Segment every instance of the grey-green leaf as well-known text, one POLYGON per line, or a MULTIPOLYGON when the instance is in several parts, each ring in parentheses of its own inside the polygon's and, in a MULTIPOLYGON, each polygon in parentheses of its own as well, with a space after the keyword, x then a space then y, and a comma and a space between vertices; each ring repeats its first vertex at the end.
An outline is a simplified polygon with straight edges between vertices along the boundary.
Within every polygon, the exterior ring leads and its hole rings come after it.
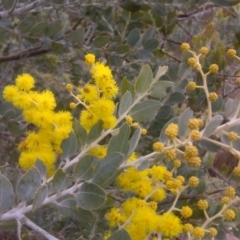
POLYGON ((167 95, 166 90, 167 88, 172 86, 173 83, 169 81, 158 81, 160 82, 155 82, 151 88, 149 95, 156 98, 162 98, 166 96, 167 95))
POLYGON ((110 153, 119 152, 123 154, 125 154, 128 152, 129 148, 129 141, 130 129, 129 125, 126 123, 122 125, 119 131, 118 135, 112 137, 110 141, 108 147, 108 152, 107 150, 108 155, 110 153))
POLYGON ((86 130, 82 127, 79 121, 75 119, 73 125, 74 132, 77 140, 78 142, 78 149, 80 149, 84 147, 87 135, 87 134, 86 130))
POLYGON ((43 179, 46 177, 47 169, 43 162, 41 160, 37 159, 35 163, 35 167, 39 170, 42 180, 43 179))
POLYGON ((59 192, 59 191, 63 190, 71 184, 72 180, 71 178, 67 177, 67 176, 66 172, 62 169, 60 169, 62 168, 58 169, 55 173, 53 177, 52 186, 53 191, 59 192))
POLYGON ((83 40, 84 40, 84 36, 85 32, 84 28, 78 28, 77 30, 73 31, 71 31, 68 37, 68 38, 70 41, 71 42, 77 44, 82 44, 83 40))
POLYGON ((221 123, 223 121, 223 117, 221 115, 217 115, 213 117, 209 122, 205 128, 203 135, 203 137, 207 137, 211 136, 211 135, 214 131, 221 123))
POLYGON ((87 210, 91 210, 98 209, 103 206, 107 199, 106 193, 105 192, 102 188, 97 185, 93 183, 88 183, 86 182, 82 184, 82 185, 75 195, 75 198, 78 205, 80 207, 83 209, 87 210))
POLYGON ((90 155, 86 155, 81 159, 79 161, 75 167, 74 172, 76 181, 77 180, 86 180, 91 178, 93 174, 94 169, 93 164, 96 161, 98 161, 98 158, 94 156, 90 155))
POLYGON ((189 108, 187 108, 181 115, 179 118, 178 125, 179 129, 178 136, 181 138, 179 139, 184 139, 187 137, 188 129, 188 125, 187 127, 188 121, 189 119, 193 118, 193 111, 189 108))
POLYGON ((108 43, 110 42, 111 37, 109 36, 99 36, 95 38, 92 43, 94 47, 99 48, 103 47, 108 43))
POLYGON ((145 100, 147 101, 143 101, 135 105, 131 110, 129 114, 135 121, 142 122, 148 121, 152 120, 156 116, 158 111, 160 107, 161 106, 159 101, 153 100, 145 100))
POLYGON ((72 156, 73 156, 73 154, 77 151, 78 143, 75 135, 74 132, 72 132, 70 133, 68 138, 63 140, 61 146, 61 147, 63 151, 62 155, 60 155, 64 158, 68 158, 72 156))
POLYGON ((46 198, 48 194, 48 189, 47 185, 42 185, 36 192, 34 195, 33 206, 33 211, 34 211, 42 206, 42 204, 46 198))
POLYGON ((89 144, 98 138, 101 134, 103 129, 102 128, 102 120, 99 120, 92 128, 89 133, 87 137, 86 143, 89 144))
POLYGON ((134 47, 139 40, 140 38, 140 33, 139 29, 136 28, 132 30, 129 34, 127 40, 127 44, 128 44, 132 47, 134 47))
POLYGON ((76 208, 76 203, 75 199, 66 199, 61 202, 62 203, 56 204, 56 205, 60 213, 65 216, 70 217, 80 222, 87 223, 85 222, 89 223, 93 221, 94 220, 94 216, 92 212, 87 210, 81 209, 76 208))
POLYGON ((134 85, 128 81, 128 80, 125 76, 122 80, 121 85, 121 92, 123 96, 128 90, 130 92, 133 98, 134 98, 135 94, 135 92, 134 85))
POLYGON ((166 104, 173 105, 183 102, 185 99, 185 97, 182 93, 178 92, 173 92, 169 97, 167 102, 166 103, 166 104))
POLYGON ((118 112, 118 115, 119 117, 126 112, 131 105, 132 103, 132 94, 128 91, 126 91, 122 97, 120 101, 118 112))
POLYGON ((15 196, 13 190, 12 184, 10 183, 8 179, 1 174, 0 175, 0 214, 3 213, 9 209, 14 205, 15 196))
POLYGON ((160 66, 158 69, 156 74, 154 78, 154 82, 158 81, 160 78, 161 77, 166 74, 166 73, 168 69, 168 67, 166 66, 160 66))
POLYGON ((170 119, 164 126, 161 131, 159 139, 159 141, 163 143, 164 144, 166 144, 168 140, 165 134, 165 131, 169 124, 172 123, 178 124, 178 122, 179 118, 177 117, 173 117, 175 118, 170 119))
POLYGON ((129 148, 128 152, 126 156, 126 159, 128 159, 135 150, 137 146, 141 136, 141 129, 139 128, 137 128, 133 134, 130 140, 129 141, 129 148))
POLYGON ((127 231, 123 228, 121 229, 116 231, 107 239, 110 240, 131 240, 131 238, 127 231))
POLYGON ((149 65, 145 65, 141 70, 137 78, 135 85, 135 89, 138 94, 142 94, 148 91, 151 84, 153 80, 153 74, 151 69, 149 65))
POLYGON ((17 195, 20 201, 25 201, 29 200, 33 198, 34 194, 41 184, 41 175, 39 171, 36 167, 33 167, 23 175, 18 184, 17 191, 17 195))
POLYGON ((100 161, 97 166, 93 177, 92 182, 93 182, 104 187, 106 183, 110 183, 107 181, 115 174, 118 169, 118 167, 122 164, 123 160, 123 155, 117 152, 115 152, 109 154, 100 161))

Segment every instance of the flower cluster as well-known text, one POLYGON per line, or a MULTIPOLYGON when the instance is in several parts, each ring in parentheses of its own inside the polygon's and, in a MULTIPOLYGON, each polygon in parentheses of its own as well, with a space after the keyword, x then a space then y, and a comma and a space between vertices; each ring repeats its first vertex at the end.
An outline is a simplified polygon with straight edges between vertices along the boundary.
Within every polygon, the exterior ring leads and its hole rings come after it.
POLYGON ((53 174, 55 167, 56 155, 62 152, 60 147, 63 139, 67 138, 72 128, 72 117, 70 113, 66 111, 55 112, 56 102, 53 94, 51 91, 47 90, 40 92, 32 90, 35 84, 34 78, 30 75, 25 73, 16 77, 15 85, 9 85, 4 88, 3 95, 4 99, 12 103, 16 107, 23 111, 23 117, 25 121, 36 126, 35 130, 27 132, 27 138, 19 144, 18 148, 21 152, 19 160, 19 165, 26 170, 30 169, 35 163, 36 159, 40 159, 45 165, 48 171, 47 176, 51 176, 53 174))
POLYGON ((181 221, 177 216, 170 212, 166 213, 160 215, 156 213, 157 206, 157 202, 147 202, 143 200, 134 197, 126 200, 121 206, 120 210, 116 208, 112 208, 108 213, 106 217, 111 227, 122 224, 127 223, 125 228, 131 236, 131 239, 138 240, 146 239, 147 236, 154 232, 162 233, 161 234, 166 237, 174 237, 179 235, 183 231, 183 227, 181 221))
POLYGON ((115 80, 109 67, 102 62, 95 62, 95 55, 91 54, 87 54, 85 57, 85 62, 91 65, 90 73, 94 82, 87 83, 82 87, 78 89, 78 94, 75 96, 72 92, 72 87, 66 86, 66 89, 71 92, 71 95, 74 96, 78 103, 71 103, 69 107, 76 108, 77 104, 81 104, 87 109, 81 111, 80 118, 80 122, 83 127, 88 131, 100 120, 102 120, 104 129, 107 129, 115 127, 117 119, 114 115, 115 105, 112 99, 115 98, 119 90, 115 80))

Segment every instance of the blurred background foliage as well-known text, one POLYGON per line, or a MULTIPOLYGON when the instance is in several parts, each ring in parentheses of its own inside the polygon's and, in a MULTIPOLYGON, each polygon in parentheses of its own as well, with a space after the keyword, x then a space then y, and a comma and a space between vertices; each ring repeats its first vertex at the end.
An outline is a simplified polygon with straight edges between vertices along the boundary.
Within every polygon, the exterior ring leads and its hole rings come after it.
MULTIPOLYGON (((163 79, 168 80, 174 83, 162 105, 155 120, 146 124, 149 134, 141 140, 139 151, 144 154, 150 151, 150 144, 160 132, 165 123, 178 114, 188 105, 199 115, 202 115, 206 106, 205 95, 197 89, 189 94, 185 89, 187 82, 193 80, 200 81, 199 75, 188 67, 187 62, 188 54, 182 54, 179 47, 182 42, 188 42, 197 51, 204 45, 212 50, 202 63, 206 70, 211 63, 219 64, 220 70, 219 74, 211 75, 208 82, 210 90, 218 92, 221 96, 213 107, 214 112, 220 112, 225 116, 224 105, 227 99, 236 97, 239 87, 235 82, 236 78, 240 77, 239 68, 236 62, 225 55, 226 49, 234 47, 240 55, 240 7, 239 0, 159 0, 148 1, 140 0, 125 1, 121 0, 112 1, 94 0, 0 0, 0 83, 1 89, 8 84, 12 84, 17 75, 26 72, 32 74, 37 82, 37 90, 49 89, 53 91, 58 101, 58 109, 69 109, 70 96, 64 87, 66 83, 71 83, 77 86, 82 86, 90 78, 88 66, 84 63, 83 58, 86 53, 94 53, 99 58, 110 66, 119 85, 124 77, 133 82, 143 64, 149 64, 156 73, 157 66, 164 65, 169 66, 169 70, 163 79)), ((23 137, 25 132, 33 128, 21 120, 21 113, 8 103, 4 102, 0 94, 0 161, 1 165, 8 163, 14 170, 18 157, 17 146, 23 137)), ((80 235, 82 227, 75 223, 73 219, 69 218, 62 221, 61 216, 56 213, 49 214, 48 209, 43 209, 38 216, 34 216, 36 222, 53 232, 57 231, 59 239, 77 239, 80 235)), ((22 239, 36 239, 26 230, 26 234, 22 239)), ((99 219, 98 224, 105 224, 99 219)), ((73 112, 77 116, 78 109, 73 112)))

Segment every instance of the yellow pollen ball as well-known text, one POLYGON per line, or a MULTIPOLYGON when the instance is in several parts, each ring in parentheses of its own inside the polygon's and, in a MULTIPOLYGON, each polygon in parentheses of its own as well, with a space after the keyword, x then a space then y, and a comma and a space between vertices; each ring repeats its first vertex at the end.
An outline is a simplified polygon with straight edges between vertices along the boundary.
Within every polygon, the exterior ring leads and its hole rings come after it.
POLYGON ((190 45, 188 43, 184 42, 183 44, 182 42, 181 49, 183 51, 188 51, 190 49, 190 45))
POLYGON ((157 142, 153 144, 153 149, 155 152, 159 152, 163 151, 164 147, 163 143, 159 142, 157 142))
POLYGON ((219 68, 217 64, 211 64, 209 67, 209 72, 212 73, 217 73, 219 70, 219 68))
POLYGON ((169 124, 165 130, 165 134, 168 139, 172 140, 176 138, 178 134, 178 126, 179 125, 173 123, 169 124))
POLYGON ((214 92, 210 92, 209 95, 208 99, 212 102, 213 102, 217 101, 218 97, 218 94, 214 92))
POLYGON ((208 48, 204 47, 200 48, 199 52, 203 55, 205 55, 209 52, 208 48))
POLYGON ((236 50, 232 49, 228 49, 227 54, 229 57, 234 57, 236 54, 236 50))
POLYGON ((187 85, 187 89, 191 91, 195 90, 196 86, 196 83, 192 81, 190 81, 187 85))
POLYGON ((231 141, 236 141, 238 138, 238 134, 236 132, 230 131, 232 132, 229 132, 227 136, 230 142, 231 141))

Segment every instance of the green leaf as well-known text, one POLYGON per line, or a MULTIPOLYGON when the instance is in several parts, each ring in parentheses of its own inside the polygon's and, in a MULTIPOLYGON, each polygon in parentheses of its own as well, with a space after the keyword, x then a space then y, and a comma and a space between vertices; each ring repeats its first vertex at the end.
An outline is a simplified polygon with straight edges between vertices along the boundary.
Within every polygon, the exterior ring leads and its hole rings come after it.
POLYGON ((102 128, 102 122, 100 119, 92 128, 89 133, 87 137, 86 143, 89 144, 98 138, 101 134, 103 129, 102 128))
POLYGON ((77 209, 76 207, 76 203, 75 199, 66 199, 61 202, 61 203, 55 204, 61 214, 68 217, 72 218, 77 221, 83 223, 89 223, 93 221, 94 220, 94 216, 92 212, 82 209, 77 209))
POLYGON ((126 156, 126 159, 128 159, 135 150, 137 146, 141 136, 141 129, 139 128, 137 128, 133 134, 129 142, 129 148, 128 152, 126 156))
POLYGON ((120 54, 125 54, 129 51, 130 47, 129 45, 124 44, 119 46, 118 46, 116 50, 117 53, 120 54))
POLYGON ((82 184, 82 185, 75 195, 76 201, 79 207, 86 210, 91 210, 98 209, 103 206, 107 199, 106 193, 105 192, 102 188, 95 184, 86 182, 82 184))
POLYGON ((18 184, 17 189, 17 194, 20 201, 27 201, 33 198, 34 194, 41 184, 41 175, 39 171, 36 167, 33 167, 25 173, 21 178, 18 184))
POLYGON ((169 105, 163 105, 159 110, 157 116, 157 118, 166 119, 168 119, 169 118, 172 111, 172 107, 169 105))
POLYGON ((92 181, 93 182, 97 184, 102 186, 107 183, 109 179, 113 176, 118 169, 118 168, 122 163, 123 159, 123 155, 115 152, 116 153, 111 153, 109 154, 100 161, 96 167, 96 168, 92 181))
POLYGON ((13 121, 9 121, 8 124, 8 128, 9 132, 13 135, 18 135, 23 134, 26 130, 26 125, 24 126, 19 123, 20 122, 13 121))
POLYGON ((33 15, 29 15, 27 16, 20 22, 18 26, 18 30, 22 33, 26 33, 30 32, 30 31, 34 26, 36 23, 36 19, 33 15))
POLYGON ((167 88, 172 86, 173 83, 169 81, 161 81, 154 83, 152 87, 151 88, 149 95, 156 98, 162 98, 166 96, 167 95, 166 90, 167 88))
POLYGON ((160 66, 160 68, 159 66, 156 74, 154 78, 154 82, 158 81, 160 78, 161 77, 166 74, 167 70, 168 72, 168 67, 166 66, 160 66))
POLYGON ((217 101, 213 102, 211 102, 212 108, 212 112, 214 113, 220 111, 223 105, 223 100, 221 96, 218 96, 218 97, 217 101))
POLYGON ((151 69, 149 65, 145 65, 141 70, 137 78, 135 85, 135 89, 138 94, 142 94, 148 91, 151 84, 153 80, 153 74, 151 69))
POLYGON ((60 169, 62 168, 58 169, 55 173, 53 177, 52 186, 53 191, 58 192, 62 191, 63 190, 67 187, 71 185, 72 181, 72 178, 67 177, 67 176, 66 172, 62 169, 60 169))
POLYGON ((12 185, 7 178, 0 174, 0 214, 3 213, 12 207, 13 207, 15 199, 15 195, 14 194, 12 185))
POLYGON ((61 148, 63 151, 61 155, 64 158, 70 158, 77 150, 78 143, 75 135, 74 132, 72 132, 70 133, 68 138, 63 140, 61 146, 61 148))
POLYGON ((33 204, 33 208, 32 210, 34 211, 42 206, 42 205, 44 201, 48 195, 48 189, 47 185, 42 185, 36 192, 34 195, 33 204))
POLYGON ((179 118, 177 117, 173 117, 175 118, 170 119, 164 126, 161 131, 159 139, 159 141, 163 143, 164 144, 166 144, 168 140, 165 134, 165 131, 169 124, 172 123, 178 124, 178 122, 179 118))
POLYGON ((119 117, 125 113, 129 108, 132 104, 132 96, 130 92, 128 91, 126 91, 122 97, 120 101, 118 112, 118 115, 119 117))
POLYGON ((154 26, 151 26, 151 28, 150 26, 144 34, 142 39, 142 43, 143 45, 146 44, 147 41, 154 38, 155 32, 156 30, 154 26))
POLYGON ((178 124, 179 130, 178 135, 180 138, 182 140, 186 138, 188 134, 189 129, 188 128, 187 123, 188 125, 188 120, 192 118, 193 118, 193 112, 190 108, 186 108, 184 112, 183 112, 179 118, 178 124))
POLYGON ((110 42, 111 38, 110 36, 99 36, 95 38, 92 43, 94 47, 98 48, 102 48, 103 47, 110 42))
POLYGON ((128 152, 129 148, 129 137, 131 130, 130 132, 130 128, 127 122, 121 126, 121 127, 118 134, 115 136, 113 136, 109 142, 108 148, 107 150, 107 154, 117 152, 124 154, 125 154, 128 152))
POLYGON ((139 40, 140 38, 140 33, 139 29, 135 28, 136 29, 130 30, 132 31, 128 34, 127 43, 128 44, 132 47, 134 47, 139 40))
POLYGON ((46 28, 48 23, 46 22, 41 22, 37 24, 32 28, 32 29, 30 33, 31 36, 37 37, 41 37, 45 35, 46 28))
POLYGON ((37 159, 35 163, 35 167, 39 170, 42 180, 43 179, 46 177, 47 169, 45 165, 41 160, 37 159))
POLYGON ((203 137, 207 137, 211 136, 211 135, 218 126, 222 123, 223 119, 224 118, 220 115, 215 115, 209 122, 206 126, 205 129, 203 133, 203 137))
POLYGON ((68 36, 69 41, 73 43, 74 45, 75 43, 80 45, 81 44, 83 43, 85 34, 85 29, 83 28, 78 28, 77 30, 73 31, 72 30, 68 36))
POLYGON ((107 239, 110 240, 131 240, 131 238, 127 231, 123 228, 121 229, 116 231, 107 239))
POLYGON ((170 105, 173 105, 178 104, 184 101, 185 99, 185 97, 182 93, 178 92, 173 92, 169 97, 167 102, 166 103, 170 105))
POLYGON ((144 61, 148 61, 152 58, 152 54, 150 52, 143 49, 141 49, 135 54, 137 55, 135 55, 137 59, 140 59, 144 61))
POLYGON ((221 148, 221 147, 218 146, 212 143, 205 140, 200 140, 199 143, 201 146, 201 147, 210 152, 217 152, 222 149, 221 148))
POLYGON ((7 10, 11 10, 12 6, 13 7, 15 0, 2 0, 2 4, 3 8, 7 10))
POLYGON ((155 100, 147 100, 136 104, 131 110, 129 114, 135 121, 142 122, 153 120, 156 115, 160 107, 160 102, 159 102, 155 100))
POLYGON ((151 39, 147 40, 143 45, 143 48, 148 51, 151 52, 155 50, 159 45, 159 41, 156 39, 151 39))
POLYGON ((60 19, 57 20, 52 22, 47 25, 45 31, 45 36, 51 38, 49 39, 53 39, 57 33, 61 30, 62 26, 62 23, 60 19))
POLYGON ((79 121, 75 119, 73 125, 73 127, 76 138, 78 142, 78 149, 80 149, 84 147, 87 135, 87 131, 82 127, 79 121))
POLYGON ((9 109, 11 110, 6 111, 1 118, 1 121, 7 121, 13 118, 14 118, 14 117, 16 114, 14 110, 13 109, 9 109))
POLYGON ((74 172, 75 178, 77 181, 82 180, 87 180, 91 178, 93 174, 94 170, 93 163, 96 161, 98 161, 98 158, 94 156, 90 155, 86 155, 81 159, 79 161, 75 167, 74 172))
POLYGON ((130 83, 126 77, 125 76, 122 80, 121 87, 121 92, 123 96, 128 90, 132 95, 133 98, 135 96, 135 92, 134 85, 130 83))

